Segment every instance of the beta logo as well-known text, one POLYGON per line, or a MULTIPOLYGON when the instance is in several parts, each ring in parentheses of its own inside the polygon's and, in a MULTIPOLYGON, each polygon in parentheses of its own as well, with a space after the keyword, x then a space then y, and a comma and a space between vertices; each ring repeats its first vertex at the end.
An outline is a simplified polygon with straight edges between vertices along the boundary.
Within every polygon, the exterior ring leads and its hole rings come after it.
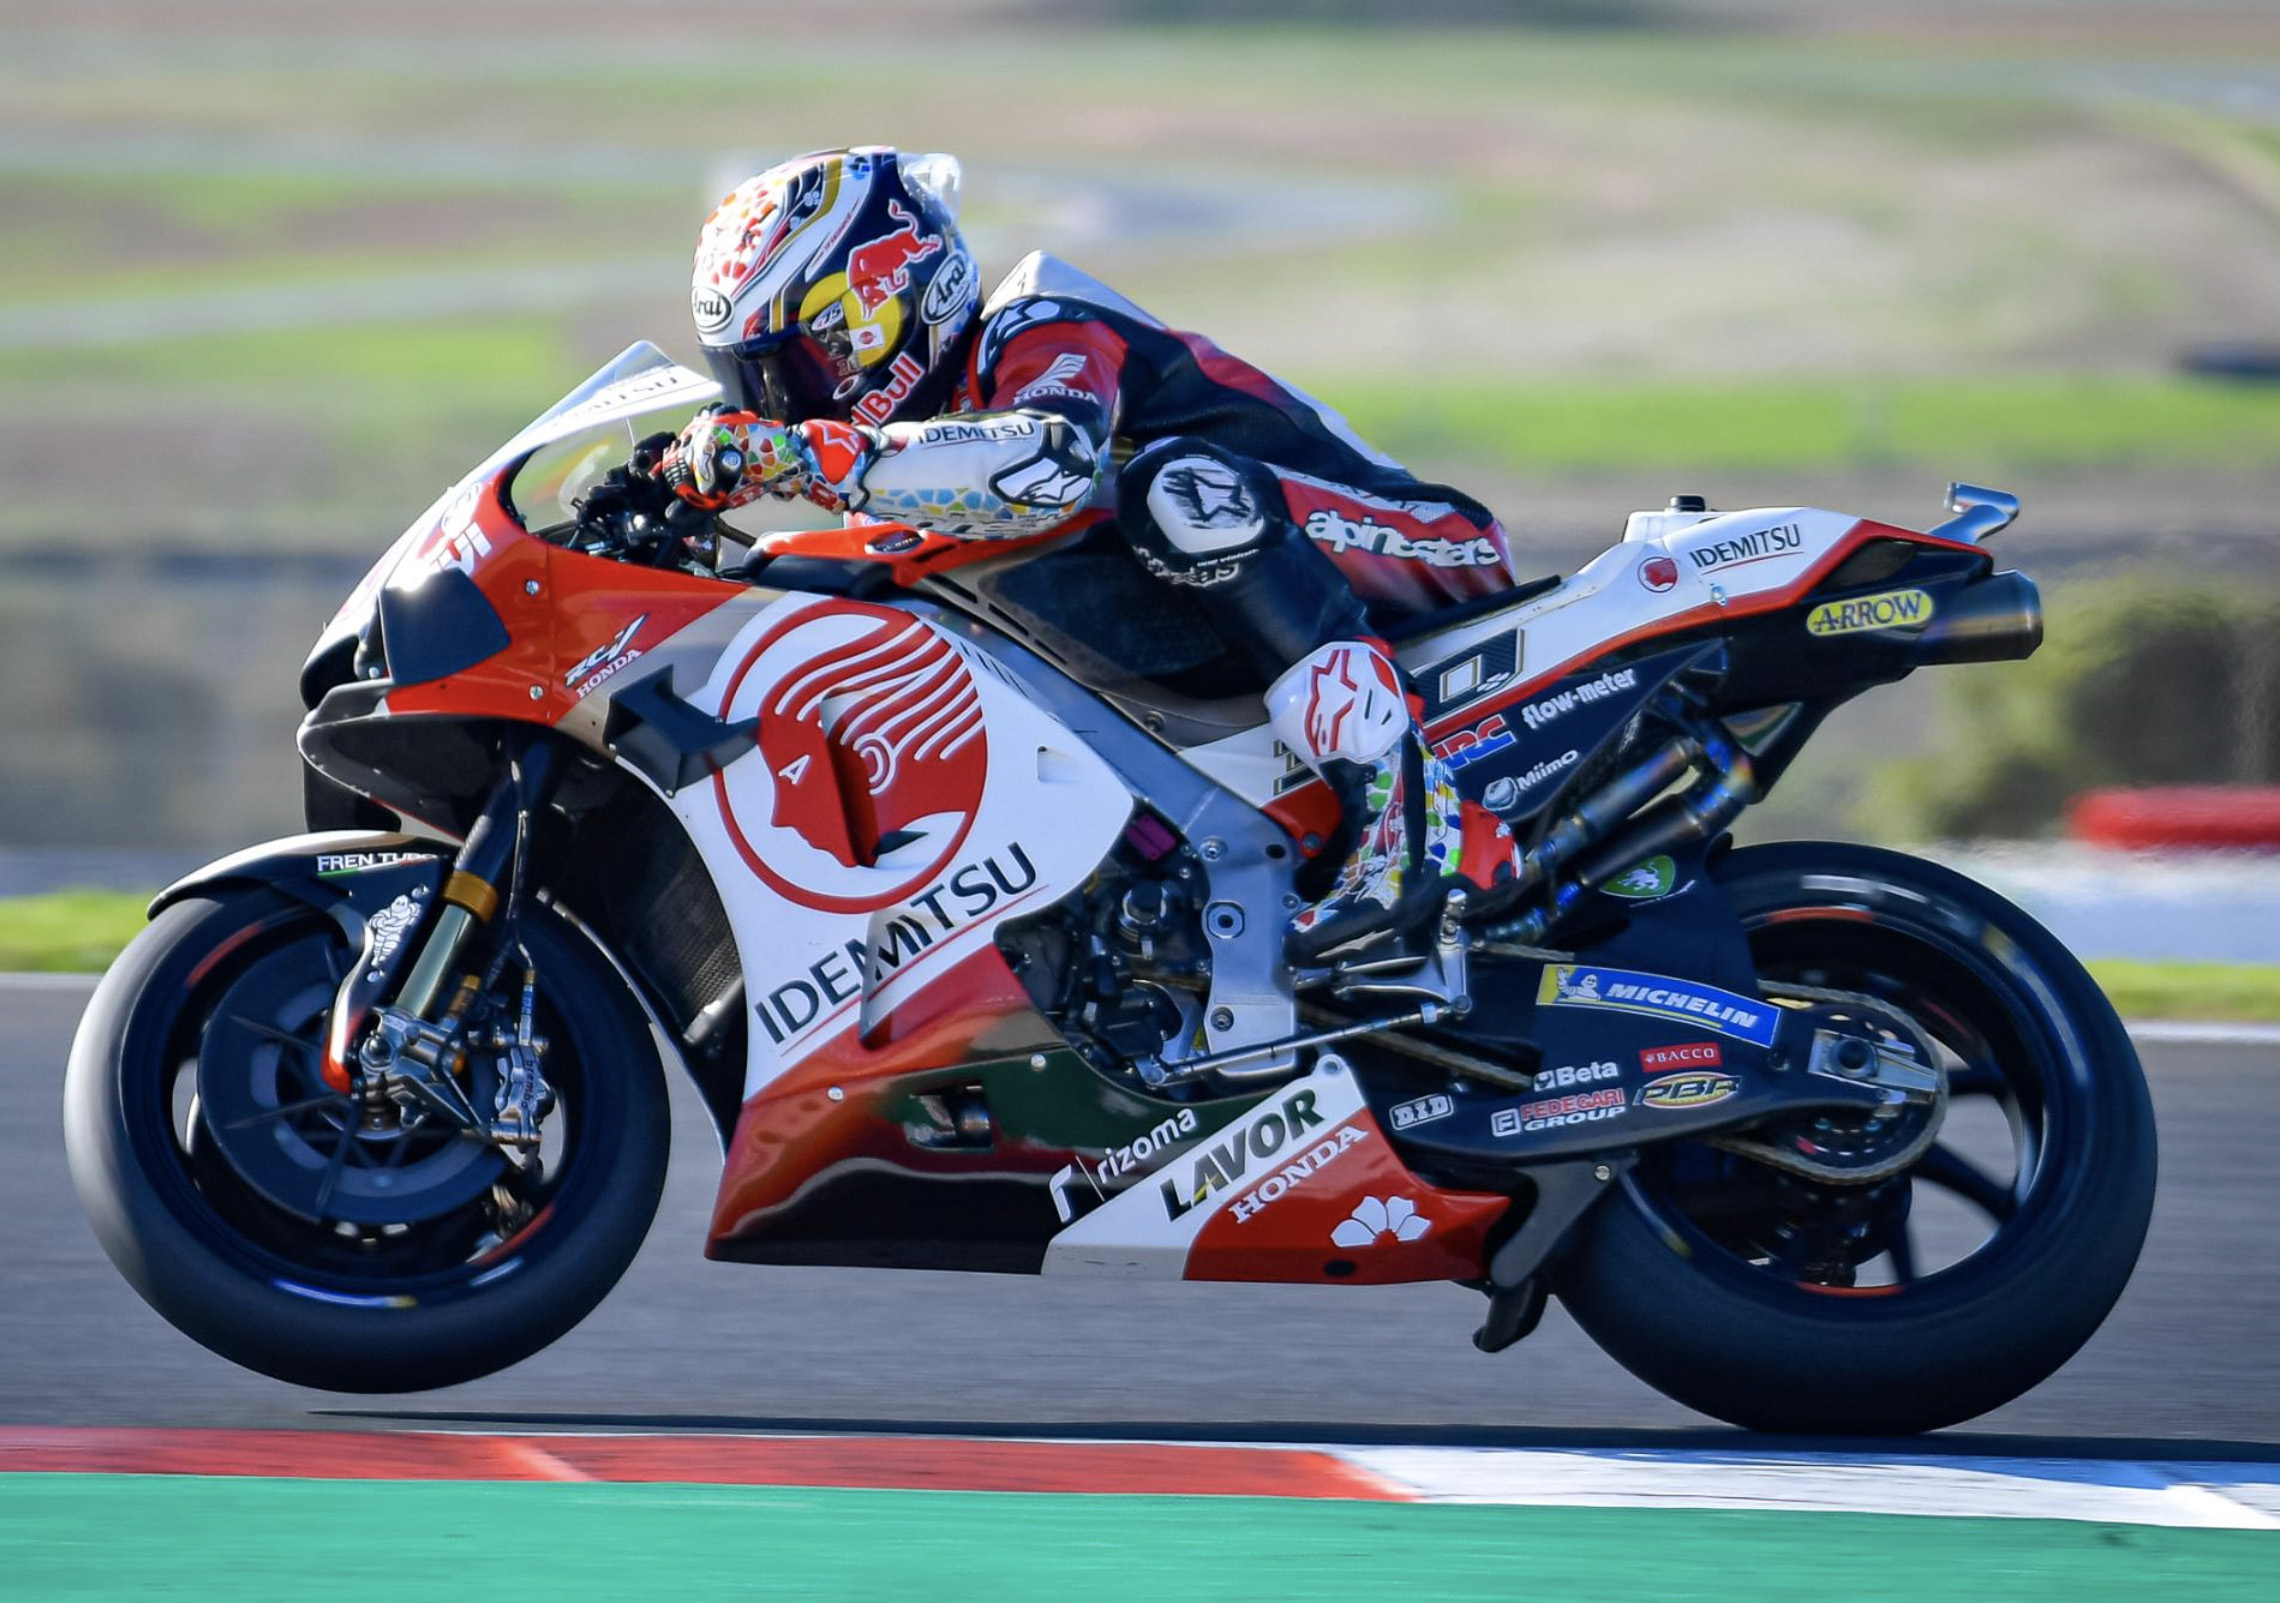
POLYGON ((1855 599, 1823 603, 1807 615, 1806 632, 1821 638, 1882 629, 1916 629, 1928 624, 1937 609, 1932 598, 1920 589, 1903 589, 1855 599))
POLYGON ((1663 1075, 1649 1081, 1640 1089, 1639 1106, 1664 1110, 1685 1110, 1706 1107, 1725 1101, 1737 1093, 1739 1085, 1733 1076, 1720 1072, 1684 1072, 1663 1075))

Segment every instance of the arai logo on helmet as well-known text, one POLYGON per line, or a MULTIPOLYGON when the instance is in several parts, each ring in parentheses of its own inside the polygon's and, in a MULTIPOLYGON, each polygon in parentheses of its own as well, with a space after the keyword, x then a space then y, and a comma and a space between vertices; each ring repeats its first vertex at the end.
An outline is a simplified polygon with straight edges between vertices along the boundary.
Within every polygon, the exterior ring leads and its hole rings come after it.
POLYGON ((729 298, 716 289, 703 285, 692 287, 691 309, 696 328, 702 333, 710 333, 727 324, 731 318, 732 306, 729 298))
POLYGON ((958 249, 940 266, 921 301, 920 314, 924 324, 937 325, 948 321, 966 306, 972 295, 977 278, 974 259, 966 250, 958 249))

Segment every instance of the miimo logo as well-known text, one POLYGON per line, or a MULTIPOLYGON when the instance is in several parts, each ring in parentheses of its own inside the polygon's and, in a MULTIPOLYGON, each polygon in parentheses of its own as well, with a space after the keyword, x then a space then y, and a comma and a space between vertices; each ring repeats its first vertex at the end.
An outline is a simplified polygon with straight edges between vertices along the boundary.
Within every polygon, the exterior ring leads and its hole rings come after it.
POLYGON ((1819 605, 1807 616, 1806 627, 1811 636, 1824 637, 1882 629, 1921 627, 1931 619, 1936 609, 1930 595, 1918 589, 1907 589, 1819 605))

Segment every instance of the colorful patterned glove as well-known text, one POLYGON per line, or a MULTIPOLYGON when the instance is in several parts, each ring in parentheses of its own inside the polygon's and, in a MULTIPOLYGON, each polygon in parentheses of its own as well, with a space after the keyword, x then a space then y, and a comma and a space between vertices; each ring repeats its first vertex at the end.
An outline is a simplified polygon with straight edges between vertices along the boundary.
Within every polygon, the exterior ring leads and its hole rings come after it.
POLYGON ((862 474, 879 453, 879 436, 864 427, 826 420, 786 426, 742 411, 708 410, 695 417, 665 454, 663 470, 667 484, 686 502, 713 513, 745 504, 766 494, 782 499, 805 498, 830 511, 855 511, 866 497, 861 485, 862 474))

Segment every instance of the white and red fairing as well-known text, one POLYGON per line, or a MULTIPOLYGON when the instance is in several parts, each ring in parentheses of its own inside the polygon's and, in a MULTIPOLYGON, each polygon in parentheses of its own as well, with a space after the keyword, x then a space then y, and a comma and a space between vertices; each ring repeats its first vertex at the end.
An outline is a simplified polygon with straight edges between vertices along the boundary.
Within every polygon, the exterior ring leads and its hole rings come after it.
MULTIPOLYGON (((1867 541, 1890 537, 1936 548, 1977 550, 1971 546, 1826 510, 1792 507, 1703 514, 1645 513, 1633 516, 1625 537, 1555 588, 1519 606, 1406 643, 1398 659, 1436 711, 1426 732, 1437 744, 1528 702, 1552 684, 1624 646, 1795 605, 1867 541)), ((1334 802, 1323 785, 1290 788, 1294 761, 1264 725, 1182 752, 1191 764, 1300 832, 1334 821, 1334 802)), ((1522 751, 1557 760, 1566 749, 1558 739, 1522 728, 1522 751)))
MULTIPOLYGON (((448 569, 468 575, 508 628, 508 648, 459 674, 390 691, 378 715, 472 717, 543 723, 603 754, 612 698, 664 671, 676 699, 751 739, 715 772, 669 791, 629 764, 686 829, 714 882, 739 950, 751 1026, 743 1103, 715 1210, 714 1247, 764 1225, 824 1175, 889 1162, 905 1139, 884 1117, 893 1089, 918 1071, 1050 1052, 1057 1072, 1083 1074, 1006 966, 993 939, 1002 921, 1042 909, 1083 885, 1123 832, 1134 802, 1114 770, 986 657, 925 620, 893 608, 738 584, 583 555, 526 531, 561 521, 578 493, 642 436, 672 424, 716 393, 710 382, 638 346, 494 454, 399 540, 327 629, 327 646, 368 626, 382 585, 413 589, 448 569)), ((1402 1166, 1348 1078, 1282 1091, 1202 1144, 1207 1177, 1175 1218, 1155 1182, 1136 1186, 1079 1220, 1045 1268, 1215 1278, 1318 1280, 1333 1256, 1363 1280, 1437 1279, 1478 1273, 1480 1238, 1505 1201, 1434 1192, 1402 1166), (1277 1108, 1300 1088, 1315 1096, 1319 1123, 1278 1122, 1277 1108)), ((1055 1227, 1041 1186, 1039 1237, 1055 1227)), ((965 554, 946 541, 942 566, 965 554)))

